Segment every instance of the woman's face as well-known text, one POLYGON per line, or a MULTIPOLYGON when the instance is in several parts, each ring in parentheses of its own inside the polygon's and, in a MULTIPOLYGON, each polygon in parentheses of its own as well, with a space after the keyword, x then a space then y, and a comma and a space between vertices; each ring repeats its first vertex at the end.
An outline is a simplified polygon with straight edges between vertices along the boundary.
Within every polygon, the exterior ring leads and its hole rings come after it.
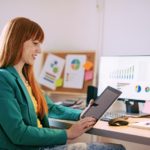
POLYGON ((26 41, 23 46, 23 52, 22 56, 21 61, 25 64, 33 65, 34 61, 35 60, 38 53, 41 53, 40 43, 41 44, 38 40, 34 40, 30 39, 31 40, 26 41))

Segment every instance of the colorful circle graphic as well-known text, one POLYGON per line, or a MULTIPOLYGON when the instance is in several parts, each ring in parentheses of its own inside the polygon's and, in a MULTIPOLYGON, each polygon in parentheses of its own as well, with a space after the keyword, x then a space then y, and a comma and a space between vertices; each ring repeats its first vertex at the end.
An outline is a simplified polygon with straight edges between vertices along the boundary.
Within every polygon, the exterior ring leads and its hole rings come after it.
POLYGON ((80 61, 77 59, 73 59, 75 60, 72 60, 71 64, 71 68, 74 70, 78 70, 80 67, 80 61))
POLYGON ((141 90, 142 89, 140 85, 136 85, 135 88, 136 92, 138 92, 138 94, 141 90))
POLYGON ((58 61, 54 61, 54 62, 50 64, 51 70, 52 68, 53 73, 58 73, 59 70, 58 65, 58 61))
POLYGON ((54 73, 58 73, 59 70, 58 67, 54 67, 53 70, 54 73))

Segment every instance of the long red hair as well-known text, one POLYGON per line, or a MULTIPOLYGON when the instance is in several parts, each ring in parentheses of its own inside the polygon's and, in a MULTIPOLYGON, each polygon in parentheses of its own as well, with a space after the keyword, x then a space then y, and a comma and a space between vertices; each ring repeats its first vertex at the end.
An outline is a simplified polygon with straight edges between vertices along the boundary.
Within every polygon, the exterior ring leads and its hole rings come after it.
MULTIPOLYGON (((1 52, 0 61, 0 67, 4 68, 9 66, 13 66, 17 64, 20 60, 22 56, 24 42, 31 39, 40 41, 42 43, 44 39, 44 33, 41 27, 35 22, 29 19, 22 17, 17 17, 8 22, 3 31, 1 36, 0 47, 0 54, 1 52)), ((25 64, 23 68, 23 73, 25 77, 28 81, 32 89, 33 94, 37 100, 38 106, 37 110, 38 108, 39 117, 42 119, 44 115, 48 112, 48 109, 47 104, 43 95, 41 91, 40 87, 35 79, 33 70, 33 66, 26 64, 25 64)))

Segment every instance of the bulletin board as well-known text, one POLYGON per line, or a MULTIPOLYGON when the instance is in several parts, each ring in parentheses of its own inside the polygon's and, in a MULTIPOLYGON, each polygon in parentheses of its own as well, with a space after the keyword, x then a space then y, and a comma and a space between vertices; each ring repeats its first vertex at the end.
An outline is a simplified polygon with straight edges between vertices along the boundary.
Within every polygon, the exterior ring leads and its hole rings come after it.
MULTIPOLYGON (((51 51, 49 52, 44 52, 43 55, 42 66, 43 66, 46 60, 48 55, 51 54, 58 56, 62 58, 66 59, 66 56, 69 55, 75 55, 73 54, 78 55, 78 54, 81 55, 86 55, 86 61, 89 61, 93 63, 93 68, 92 66, 93 74, 93 78, 90 80, 84 80, 83 84, 83 88, 82 89, 70 88, 66 88, 62 86, 63 87, 57 87, 56 90, 53 90, 45 86, 41 85, 41 88, 45 91, 47 91, 57 93, 73 93, 86 94, 87 92, 87 87, 90 85, 94 85, 94 81, 96 76, 96 52, 94 51, 62 51, 64 52, 58 51, 54 51, 56 52, 51 51)), ((62 80, 64 77, 64 70, 66 69, 63 69, 61 76, 62 80)))

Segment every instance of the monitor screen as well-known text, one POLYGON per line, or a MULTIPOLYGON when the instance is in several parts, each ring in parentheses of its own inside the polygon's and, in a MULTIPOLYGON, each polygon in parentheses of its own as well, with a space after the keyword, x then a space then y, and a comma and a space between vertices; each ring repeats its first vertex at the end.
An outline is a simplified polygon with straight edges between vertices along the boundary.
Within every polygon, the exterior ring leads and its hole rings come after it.
POLYGON ((107 86, 111 86, 121 91, 122 91, 122 93, 119 98, 120 99, 145 101, 146 100, 150 100, 150 56, 104 56, 100 58, 99 72, 98 77, 99 77, 98 88, 98 94, 100 94, 107 86))

